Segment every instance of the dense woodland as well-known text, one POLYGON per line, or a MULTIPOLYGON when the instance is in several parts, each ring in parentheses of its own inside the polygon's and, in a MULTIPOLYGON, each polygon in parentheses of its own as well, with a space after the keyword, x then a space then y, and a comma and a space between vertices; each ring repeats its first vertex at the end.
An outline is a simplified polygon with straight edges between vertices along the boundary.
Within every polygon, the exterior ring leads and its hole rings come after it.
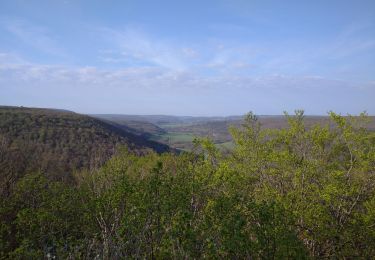
POLYGON ((170 151, 168 146, 147 140, 115 126, 93 118, 68 111, 45 109, 39 109, 12 107, 0 107, 0 166, 2 175, 0 183, 0 189, 1 195, 12 183, 12 179, 22 176, 28 172, 45 172, 50 179, 72 181, 71 172, 84 168, 96 168, 100 166, 114 154, 118 145, 127 145, 133 151, 141 153, 148 149, 153 149, 160 152, 170 151))
MULTIPOLYGON (((246 117, 242 126, 230 129, 235 145, 232 153, 222 154, 209 139, 195 139, 193 151, 179 154, 147 152, 139 153, 129 146, 118 149, 114 156, 102 166, 81 168, 72 172, 69 182, 64 178, 51 178, 51 173, 45 168, 21 168, 25 173, 19 177, 11 176, 18 173, 18 169, 9 170, 7 190, 2 192, 0 208, 0 258, 40 259, 49 257, 110 259, 133 258, 171 258, 176 259, 197 258, 294 259, 327 258, 351 259, 356 258, 370 259, 375 257, 375 133, 365 128, 368 117, 364 114, 358 117, 344 117, 331 113, 331 124, 305 127, 303 111, 297 111, 295 116, 286 116, 288 127, 281 129, 266 129, 261 127, 258 118, 250 113, 246 117)), ((5 136, 0 153, 2 158, 20 137, 30 139, 25 133, 19 134, 17 123, 10 123, 1 119, 1 128, 13 134, 5 136)), ((60 145, 86 138, 87 132, 70 132, 65 129, 60 133, 39 132, 38 140, 46 138, 51 141, 62 138, 60 145)), ((94 154, 96 147, 95 140, 89 138, 82 141, 82 149, 94 154)), ((52 143, 43 149, 53 149, 57 145, 52 143)), ((14 122, 27 122, 27 116, 14 122)), ((66 161, 70 161, 78 155, 71 154, 66 161)), ((30 156, 37 152, 30 150, 30 156)))

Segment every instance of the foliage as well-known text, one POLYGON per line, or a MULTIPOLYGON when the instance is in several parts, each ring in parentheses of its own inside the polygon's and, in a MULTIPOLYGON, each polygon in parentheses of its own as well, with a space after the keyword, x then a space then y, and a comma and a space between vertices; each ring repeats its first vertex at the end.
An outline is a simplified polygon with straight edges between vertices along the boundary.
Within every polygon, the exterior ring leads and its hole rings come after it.
POLYGON ((68 182, 72 182, 71 173, 76 170, 99 167, 115 153, 117 146, 126 144, 130 149, 141 153, 145 150, 150 148, 160 152, 164 152, 170 150, 167 146, 143 139, 131 133, 90 117, 70 112, 47 109, 39 109, 8 107, 0 107, 0 194, 6 196, 18 178, 24 175, 24 173, 40 171, 47 174, 49 179, 68 182))
POLYGON ((330 114, 332 122, 324 126, 305 127, 303 111, 297 111, 295 116, 286 115, 288 128, 271 130, 262 128, 258 118, 250 112, 245 119, 243 127, 231 129, 235 145, 233 152, 225 155, 208 139, 194 139, 192 152, 179 154, 157 154, 153 152, 139 155, 125 148, 99 168, 74 173, 74 183, 66 183, 46 178, 43 172, 30 173, 19 179, 7 200, 1 201, 0 210, 1 227, 0 232, 1 258, 40 258, 44 257, 113 259, 126 258, 244 258, 248 259, 371 258, 375 256, 375 179, 375 133, 367 130, 364 123, 367 119, 365 113, 358 117, 343 117, 334 113, 330 114))

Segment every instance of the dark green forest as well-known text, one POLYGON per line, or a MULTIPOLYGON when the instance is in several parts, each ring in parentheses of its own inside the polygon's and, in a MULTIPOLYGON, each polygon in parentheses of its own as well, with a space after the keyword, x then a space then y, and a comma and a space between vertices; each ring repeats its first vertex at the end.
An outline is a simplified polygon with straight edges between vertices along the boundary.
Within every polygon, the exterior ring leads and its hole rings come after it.
POLYGON ((176 153, 154 149, 140 149, 129 138, 120 143, 113 139, 118 137, 99 121, 71 113, 65 117, 58 111, 58 120, 39 112, 14 114, 8 111, 1 114, 0 127, 1 192, 0 215, 0 258, 5 259, 41 259, 45 258, 104 259, 143 258, 156 259, 196 259, 201 258, 218 259, 325 259, 374 259, 375 253, 375 132, 367 128, 370 118, 365 114, 344 117, 331 112, 329 123, 306 127, 303 111, 296 111, 295 115, 285 115, 288 124, 285 128, 269 129, 262 127, 257 117, 251 113, 246 116, 241 126, 230 128, 235 148, 229 153, 224 153, 208 138, 194 139, 191 152, 176 153), (94 153, 99 155, 101 149, 105 150, 98 163, 90 163, 94 153), (29 140, 34 140, 30 147, 26 145, 29 140), (20 125, 29 125, 25 131, 20 125), (79 122, 72 121, 75 116, 79 122))

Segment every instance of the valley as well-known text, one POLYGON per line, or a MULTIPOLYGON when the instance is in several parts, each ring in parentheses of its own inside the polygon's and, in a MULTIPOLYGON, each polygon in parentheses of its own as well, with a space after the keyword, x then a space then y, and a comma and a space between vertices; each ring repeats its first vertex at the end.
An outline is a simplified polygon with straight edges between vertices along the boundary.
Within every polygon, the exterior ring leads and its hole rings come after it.
MULTIPOLYGON (((234 145, 232 137, 230 133, 230 128, 238 128, 242 126, 244 116, 214 117, 165 116, 151 115, 144 116, 140 115, 123 115, 119 114, 115 115, 97 114, 92 116, 99 119, 114 123, 126 129, 129 129, 134 133, 142 136, 147 139, 159 142, 167 145, 175 149, 185 151, 190 151, 194 145, 192 143, 195 138, 209 138, 220 149, 227 152, 233 149, 234 145)), ((288 122, 284 115, 259 115, 259 121, 263 129, 282 129, 288 127, 288 122)), ((304 117, 306 127, 310 127, 318 124, 322 126, 327 125, 333 126, 328 116, 306 116, 304 117)), ((367 127, 372 130, 375 130, 375 117, 370 117, 371 119, 367 127)))

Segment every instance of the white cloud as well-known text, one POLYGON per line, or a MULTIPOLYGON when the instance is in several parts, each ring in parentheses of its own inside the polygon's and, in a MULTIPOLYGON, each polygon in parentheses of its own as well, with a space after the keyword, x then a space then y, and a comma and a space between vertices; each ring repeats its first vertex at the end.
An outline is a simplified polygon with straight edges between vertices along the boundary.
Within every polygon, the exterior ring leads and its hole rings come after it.
POLYGON ((351 82, 314 76, 293 76, 277 75, 259 76, 229 75, 229 74, 205 76, 192 71, 178 71, 154 66, 113 69, 101 69, 97 67, 77 67, 42 65, 23 61, 14 56, 4 53, 0 53, 0 104, 68 108, 76 111, 112 113, 139 113, 192 114, 198 115, 209 114, 239 114, 251 110, 264 114, 280 113, 284 110, 292 110, 299 107, 305 108, 310 113, 324 113, 330 110, 346 113, 356 113, 366 110, 370 113, 374 113, 375 109, 372 98, 375 94, 375 87, 374 82, 351 82))
POLYGON ((157 37, 148 34, 134 27, 128 27, 123 30, 115 30, 108 28, 102 28, 98 30, 102 38, 108 41, 112 48, 108 50, 100 51, 100 60, 107 63, 125 64, 128 66, 140 67, 145 66, 154 66, 174 71, 202 71, 208 68, 215 73, 231 72, 241 69, 248 69, 251 67, 249 63, 260 51, 252 45, 241 45, 220 40, 204 40, 193 45, 185 45, 176 40, 157 37))
MULTIPOLYGON (((283 91, 292 91, 297 89, 330 88, 340 89, 345 88, 354 88, 360 87, 375 88, 374 83, 370 82, 361 84, 337 79, 332 79, 316 76, 290 76, 274 74, 265 76, 224 75, 218 75, 206 76, 189 70, 181 71, 171 70, 164 68, 149 66, 107 70, 94 67, 75 67, 44 65, 26 62, 16 56, 5 53, 0 53, 0 81, 7 82, 17 82, 18 84, 31 85, 39 83, 54 85, 67 85, 72 84, 80 87, 101 86, 104 88, 107 86, 115 86, 121 88, 169 89, 173 90, 184 89, 217 89, 218 91, 227 89, 279 89, 283 91)), ((237 66, 245 66, 242 64, 237 64, 237 66)))

